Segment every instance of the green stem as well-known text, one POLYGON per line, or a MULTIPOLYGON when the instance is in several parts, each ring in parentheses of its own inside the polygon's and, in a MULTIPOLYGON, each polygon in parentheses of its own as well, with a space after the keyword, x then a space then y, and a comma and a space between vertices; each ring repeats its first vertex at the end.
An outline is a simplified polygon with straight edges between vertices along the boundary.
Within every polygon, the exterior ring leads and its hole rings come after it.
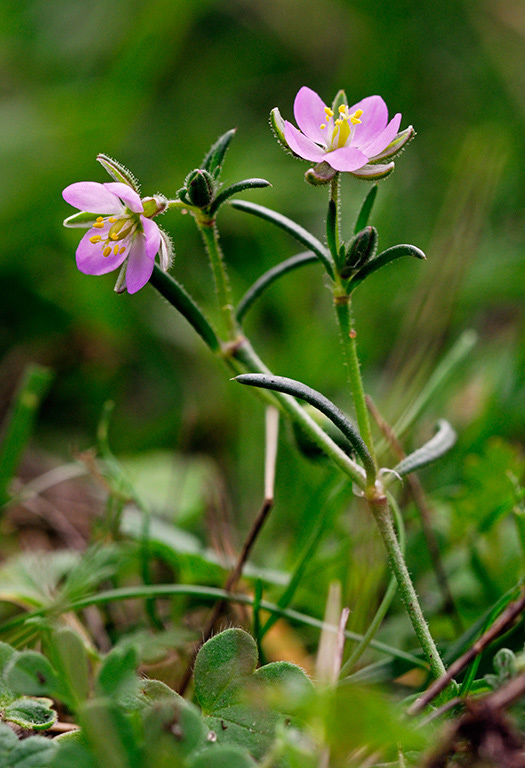
POLYGON ((227 338, 232 341, 237 337, 237 328, 232 294, 225 262, 219 242, 218 230, 215 221, 196 216, 197 225, 202 235, 209 258, 214 278, 218 301, 227 338))
MULTIPOLYGON (((356 647, 341 669, 340 676, 342 676, 353 669, 368 647, 380 626, 391 604, 397 590, 397 581, 394 575, 392 576, 382 600, 362 640, 356 647)), ((399 539, 399 545, 402 553, 404 553, 405 545, 405 531, 403 519, 398 506, 394 498, 389 493, 389 499, 395 518, 399 539)))
POLYGON ((397 581, 401 597, 430 668, 432 674, 436 679, 446 674, 446 670, 430 632, 420 606, 418 598, 405 562, 394 527, 386 496, 382 493, 372 492, 367 495, 367 501, 378 527, 387 551, 389 562, 397 581))
POLYGON ((334 289, 334 304, 338 321, 342 343, 344 356, 348 373, 348 378, 353 398, 359 431, 375 463, 374 447, 372 438, 370 422, 357 352, 356 334, 351 309, 351 298, 337 285, 334 289))

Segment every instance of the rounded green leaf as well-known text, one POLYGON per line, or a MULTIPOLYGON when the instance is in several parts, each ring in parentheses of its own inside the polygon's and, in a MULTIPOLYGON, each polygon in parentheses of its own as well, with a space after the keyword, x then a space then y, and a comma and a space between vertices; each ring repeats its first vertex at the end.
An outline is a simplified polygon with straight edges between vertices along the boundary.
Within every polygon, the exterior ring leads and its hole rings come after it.
POLYGON ((45 730, 51 727, 57 720, 57 713, 50 706, 35 699, 23 697, 16 700, 5 709, 4 714, 4 720, 11 722, 27 730, 45 730))
POLYGON ((257 663, 258 655, 256 643, 249 634, 239 628, 232 628, 220 633, 205 643, 200 650, 196 659, 194 672, 195 680, 195 689, 198 700, 204 712, 210 714, 217 709, 228 705, 233 699, 236 693, 245 680, 255 669, 257 663))

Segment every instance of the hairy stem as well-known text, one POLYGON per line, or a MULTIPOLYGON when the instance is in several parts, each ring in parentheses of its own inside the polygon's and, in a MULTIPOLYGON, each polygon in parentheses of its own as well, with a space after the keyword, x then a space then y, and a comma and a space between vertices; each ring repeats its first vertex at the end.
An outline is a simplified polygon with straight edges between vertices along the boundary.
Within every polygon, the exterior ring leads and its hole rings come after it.
POLYGON ((237 330, 232 294, 226 267, 219 241, 218 230, 215 221, 202 220, 196 217, 197 225, 202 236, 208 253, 213 274, 220 311, 223 319, 223 323, 227 338, 232 341, 236 338, 237 330))
POLYGON ((386 548, 390 565, 397 581, 400 594, 433 676, 437 679, 447 674, 446 670, 430 632, 422 611, 396 535, 386 496, 381 493, 374 492, 367 495, 368 506, 373 515, 386 548))

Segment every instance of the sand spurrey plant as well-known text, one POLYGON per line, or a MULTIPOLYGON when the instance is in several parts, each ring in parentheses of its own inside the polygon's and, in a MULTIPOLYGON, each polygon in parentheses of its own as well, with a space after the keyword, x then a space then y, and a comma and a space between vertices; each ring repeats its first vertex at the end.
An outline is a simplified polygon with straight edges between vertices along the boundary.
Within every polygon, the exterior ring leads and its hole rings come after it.
MULTIPOLYGON (((366 631, 361 635, 345 629, 348 614, 331 594, 325 621, 293 610, 291 603, 314 544, 309 545, 277 604, 265 600, 261 576, 256 577, 253 593, 245 594, 239 586, 252 548, 273 507, 272 481, 266 484, 264 502, 222 589, 182 583, 155 584, 149 567, 150 513, 110 451, 106 420, 98 433, 108 491, 118 511, 104 531, 115 537, 138 526, 143 583, 120 588, 111 563, 99 580, 114 579, 115 587, 98 593, 83 586, 88 580, 80 562, 56 578, 56 602, 33 603, 35 619, 42 620, 59 606, 69 614, 116 600, 143 598, 153 632, 163 628, 154 601, 173 595, 197 596, 220 607, 234 601, 251 607, 255 637, 236 627, 214 635, 218 610, 202 625, 201 641, 195 643, 178 686, 179 694, 194 691, 193 703, 158 681, 141 679, 136 672, 140 660, 133 644, 123 641, 105 655, 90 649, 70 628, 45 627, 43 654, 0 647, 0 692, 5 697, 7 715, 0 713, 0 756, 19 749, 5 729, 12 722, 26 722, 18 711, 45 714, 45 727, 54 727, 58 715, 50 706, 50 698, 69 710, 81 732, 55 750, 38 737, 23 750, 42 750, 45 768, 60 768, 75 764, 99 767, 107 733, 114 737, 121 766, 172 765, 183 768, 277 766, 312 766, 346 765, 360 754, 361 742, 342 756, 332 729, 346 734, 361 730, 372 757, 380 745, 371 727, 339 725, 340 712, 374 712, 378 734, 384 726, 401 765, 405 765, 403 752, 422 748, 422 731, 411 727, 378 693, 337 684, 339 675, 356 674, 359 660, 370 646, 424 673, 420 688, 432 681, 444 707, 469 688, 455 684, 425 619, 405 555, 405 530, 394 493, 407 475, 436 460, 453 447, 457 435, 447 421, 439 420, 434 437, 392 466, 382 466, 383 450, 374 436, 358 351, 359 329, 351 306, 354 292, 379 270, 408 255, 422 261, 426 256, 418 247, 403 243, 379 250, 379 234, 371 222, 379 181, 393 172, 394 159, 414 136, 412 125, 402 130, 400 112, 390 118, 385 101, 377 94, 354 101, 340 90, 330 106, 311 88, 302 86, 294 99, 295 126, 275 107, 269 121, 280 144, 295 157, 310 163, 304 178, 327 196, 325 231, 319 236, 272 208, 237 198, 244 190, 264 190, 271 182, 253 177, 225 185, 221 173, 235 130, 226 131, 211 147, 199 165, 167 195, 142 196, 135 178, 118 162, 102 154, 96 157, 113 180, 73 182, 62 191, 65 201, 79 210, 64 221, 65 226, 87 228, 75 253, 79 271, 95 277, 120 269, 115 291, 134 294, 149 284, 183 317, 225 367, 233 383, 248 387, 264 405, 277 409, 293 424, 298 447, 311 457, 321 455, 369 513, 381 537, 393 577, 366 631), (315 260, 322 264, 324 285, 330 290, 341 343, 334 351, 342 381, 346 373, 353 412, 350 416, 308 383, 271 371, 244 331, 244 319, 270 285, 315 260), (255 216, 289 234, 304 250, 263 273, 242 297, 234 297, 219 228, 223 207, 255 216), (157 217, 172 210, 191 214, 209 259, 216 302, 214 317, 210 320, 190 293, 170 274, 173 252, 171 237, 159 227, 157 217), (298 666, 284 662, 264 663, 264 636, 282 616, 323 630, 322 648, 332 648, 328 676, 314 686, 298 666), (375 636, 397 590, 420 647, 412 653, 380 642, 375 636), (346 176, 370 182, 351 228, 347 227, 341 179, 346 176), (139 524, 120 512, 131 499, 141 514, 139 524), (344 639, 356 644, 344 661, 344 639), (331 632, 336 641, 325 642, 331 632)), ((427 692, 409 711, 418 714, 435 696, 427 692)), ((276 456, 276 420, 271 438, 267 434, 267 456, 276 456)), ((16 616, 3 625, 14 632, 22 621, 16 616)), ((108 556, 109 551, 96 547, 94 557, 108 556)), ((289 181, 295 184, 294 167, 291 163, 289 181)), ((413 414, 403 426, 403 433, 415 419, 413 414)))

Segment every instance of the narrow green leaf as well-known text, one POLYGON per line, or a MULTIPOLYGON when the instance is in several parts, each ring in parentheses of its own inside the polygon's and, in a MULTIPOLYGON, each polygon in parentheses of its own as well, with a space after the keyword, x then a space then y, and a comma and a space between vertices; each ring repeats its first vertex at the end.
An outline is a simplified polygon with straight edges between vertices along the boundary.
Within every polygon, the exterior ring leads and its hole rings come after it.
POLYGON ((337 224, 337 207, 334 199, 329 200, 326 224, 326 234, 328 247, 335 261, 337 261, 339 256, 337 246, 336 232, 337 224))
POLYGON ((397 259, 407 255, 420 259, 427 259, 422 251, 415 246, 407 244, 401 244, 392 247, 379 254, 358 271, 350 280, 348 284, 348 291, 352 291, 374 272, 397 259))
POLYGON ((236 311, 236 316, 239 323, 241 322, 248 311, 259 296, 273 283, 282 276, 300 267, 314 263, 318 263, 319 259, 317 255, 311 251, 306 251, 290 258, 273 267, 262 275, 248 290, 244 295, 238 305, 236 311))
POLYGON ((87 228, 93 224, 99 214, 80 211, 66 218, 63 222, 63 226, 70 228, 87 228))
POLYGON ((354 234, 358 234, 360 232, 367 226, 375 200, 377 196, 378 189, 378 185, 374 184, 369 191, 365 198, 358 215, 354 229, 354 234))
POLYGON ((4 430, 3 437, 0 447, 0 506, 9 500, 8 485, 17 471, 31 436, 38 409, 50 386, 53 378, 52 369, 36 364, 30 364, 26 369, 13 401, 4 430))
POLYGON ((286 141, 284 130, 285 126, 284 121, 280 113, 278 108, 273 108, 270 113, 270 125, 273 132, 277 140, 281 145, 284 149, 290 152, 290 150, 286 141))
POLYGON ((367 447, 358 432, 341 410, 322 394, 302 383, 285 377, 281 377, 265 374, 242 374, 234 378, 239 383, 285 393, 302 399, 314 406, 337 426, 348 440, 357 454, 361 459, 368 474, 375 475, 375 466, 367 447))
POLYGON ((231 129, 223 134, 212 146, 202 161, 201 167, 213 174, 221 169, 224 158, 231 141, 236 132, 236 129, 231 129))
POLYGON ((438 423, 438 430, 432 439, 408 456, 394 468, 394 472, 401 476, 408 474, 434 461, 439 458, 452 448, 456 441, 457 435, 448 421, 441 419, 438 423))
POLYGON ((337 93, 332 103, 332 107, 331 108, 335 116, 338 116, 339 106, 348 106, 348 99, 346 93, 342 88, 337 93))
POLYGON ((214 215, 220 206, 228 199, 232 196, 240 192, 251 189, 262 188, 272 186, 271 183, 264 179, 258 178, 251 178, 236 183, 222 190, 209 207, 209 212, 210 216, 214 215))
POLYGON ((77 633, 68 628, 61 628, 52 633, 48 653, 62 679, 68 686, 72 697, 77 703, 88 698, 89 694, 89 675, 87 653, 83 642, 77 633))
POLYGON ((334 278, 334 267, 332 259, 329 253, 322 243, 314 236, 300 225, 288 218, 274 211, 263 206, 246 201, 240 200, 234 200, 230 204, 235 208, 259 217, 272 223, 287 232, 303 245, 314 252, 324 265, 329 275, 334 278))
POLYGON ((214 353, 220 349, 220 342, 215 331, 193 299, 179 283, 172 277, 161 270, 159 266, 155 263, 153 272, 149 282, 170 304, 182 314, 194 329, 201 337, 214 353))

